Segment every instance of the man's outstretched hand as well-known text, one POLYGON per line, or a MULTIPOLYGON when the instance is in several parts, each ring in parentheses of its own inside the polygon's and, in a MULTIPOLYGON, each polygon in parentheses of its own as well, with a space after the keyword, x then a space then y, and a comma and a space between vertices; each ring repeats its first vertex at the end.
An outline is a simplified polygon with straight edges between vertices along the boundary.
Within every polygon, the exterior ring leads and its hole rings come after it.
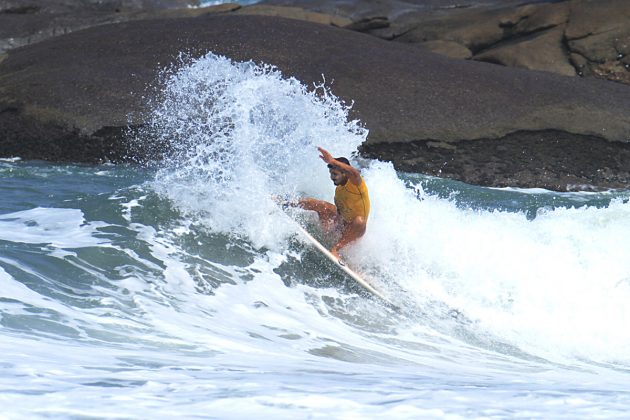
POLYGON ((335 162, 335 160, 331 154, 326 150, 321 147, 319 147, 317 148, 320 153, 320 158, 325 162, 328 164, 335 162))

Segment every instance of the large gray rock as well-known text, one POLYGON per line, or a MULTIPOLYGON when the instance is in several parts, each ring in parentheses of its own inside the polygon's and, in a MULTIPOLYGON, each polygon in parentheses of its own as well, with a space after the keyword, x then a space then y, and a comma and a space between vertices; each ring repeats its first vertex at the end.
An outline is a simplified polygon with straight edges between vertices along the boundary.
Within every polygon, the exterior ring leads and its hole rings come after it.
POLYGON ((333 0, 265 0, 266 3, 283 4, 291 2, 312 10, 334 12, 358 21, 346 27, 398 42, 418 43, 432 51, 452 57, 480 59, 499 64, 554 72, 567 75, 591 76, 630 84, 630 0, 598 0, 530 1, 494 0, 459 2, 399 0, 388 2, 377 0, 347 0, 340 3, 333 0), (472 54, 467 54, 465 49, 471 50, 472 54))
POLYGON ((461 44, 453 41, 434 40, 423 42, 418 44, 420 47, 428 49, 430 51, 447 57, 461 59, 467 59, 472 58, 472 52, 468 48, 461 44))
POLYGON ((571 13, 565 36, 568 47, 575 56, 577 61, 583 61, 582 73, 630 84, 630 2, 623 0, 571 0, 571 13), (583 60, 577 57, 581 56, 583 60))
MULTIPOLYGON (((508 179, 515 185, 566 188, 569 182, 556 182, 561 172, 563 180, 574 176, 599 186, 619 186, 628 181, 624 170, 606 172, 606 177, 596 177, 598 168, 617 168, 612 160, 622 155, 630 138, 630 88, 621 84, 557 76, 553 74, 508 68, 479 62, 448 59, 405 44, 387 42, 374 37, 337 28, 293 20, 258 16, 210 15, 205 17, 141 21, 94 27, 10 51, 8 57, 0 63, 0 155, 75 161, 124 160, 128 151, 121 137, 130 114, 138 116, 134 123, 141 125, 147 87, 155 84, 159 69, 174 61, 180 50, 199 55, 211 51, 236 59, 270 63, 307 84, 321 81, 322 74, 333 81, 332 91, 346 101, 355 101, 353 116, 360 118, 371 132, 362 150, 369 156, 389 156, 398 166, 438 175, 447 160, 455 169, 459 160, 467 170, 451 171, 447 175, 466 181, 500 185, 508 179), (572 148, 565 168, 541 167, 553 162, 533 163, 534 169, 519 171, 523 156, 538 156, 559 134, 563 139, 562 147, 572 148), (598 156, 579 176, 571 163, 573 157, 598 156), (492 156, 516 163, 505 166, 487 165, 492 156), (530 174, 536 169, 549 172, 546 184, 530 174), (609 155, 593 154, 593 150, 619 150, 609 155), (432 151, 430 162, 423 158, 424 149, 432 151), (417 159, 415 166, 405 166, 410 160, 417 159)), ((630 158, 620 165, 630 166, 630 158)))
POLYGON ((0 4, 0 54, 13 48, 34 43, 55 36, 101 24, 158 17, 195 15, 201 13, 198 9, 192 9, 188 6, 199 5, 199 0, 3 0, 0 4))
POLYGON ((483 52, 473 57, 477 60, 500 64, 512 67, 519 67, 534 70, 539 70, 548 71, 568 76, 575 76, 576 72, 575 67, 569 63, 569 58, 563 44, 563 39, 564 27, 557 27, 536 35, 515 41, 506 43, 483 52))
POLYGON ((309 11, 298 7, 282 6, 250 5, 252 6, 244 7, 235 10, 235 13, 240 14, 268 16, 273 16, 312 22, 327 25, 331 25, 341 27, 353 24, 350 19, 323 13, 309 11))
POLYGON ((421 12, 413 11, 392 20, 389 28, 370 33, 403 42, 422 43, 429 40, 453 41, 464 45, 474 53, 473 58, 499 64, 553 72, 565 75, 595 76, 601 78, 630 84, 630 58, 628 54, 630 42, 630 2, 623 0, 567 0, 563 2, 527 4, 516 7, 504 5, 500 8, 493 4, 452 11, 448 13, 432 10, 421 12))
MULTIPOLYGON (((512 63, 520 67, 527 67, 521 65, 518 55, 522 53, 533 55, 541 46, 547 50, 557 49, 561 46, 564 30, 569 14, 569 3, 533 4, 515 7, 511 6, 462 9, 448 13, 424 13, 422 17, 417 16, 415 26, 395 39, 401 42, 423 42, 427 40, 444 40, 457 42, 466 46, 477 56, 484 60, 490 56, 504 58, 496 61, 502 64, 512 63), (547 48, 546 41, 548 37, 552 48, 547 48), (542 33, 554 35, 541 37, 542 33), (495 54, 497 48, 501 50, 499 54, 495 54)), ((564 63, 568 65, 568 54, 564 54, 564 63)), ((545 66, 535 65, 539 69, 545 66)), ((545 60, 539 60, 540 64, 545 60)))

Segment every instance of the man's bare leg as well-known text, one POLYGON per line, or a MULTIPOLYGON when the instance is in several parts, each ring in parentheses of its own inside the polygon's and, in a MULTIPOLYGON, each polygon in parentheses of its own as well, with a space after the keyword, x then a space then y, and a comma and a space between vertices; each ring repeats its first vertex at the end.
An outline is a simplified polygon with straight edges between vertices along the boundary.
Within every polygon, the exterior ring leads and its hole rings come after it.
POLYGON ((298 199, 297 206, 306 210, 317 212, 321 225, 328 234, 332 232, 335 228, 337 216, 337 211, 336 206, 328 202, 311 198, 298 199))
POLYGON ((361 216, 358 216, 350 222, 344 224, 342 231, 341 238, 335 246, 331 249, 331 253, 336 256, 334 257, 340 258, 339 252, 344 247, 360 238, 365 234, 366 230, 366 222, 365 218, 361 216))

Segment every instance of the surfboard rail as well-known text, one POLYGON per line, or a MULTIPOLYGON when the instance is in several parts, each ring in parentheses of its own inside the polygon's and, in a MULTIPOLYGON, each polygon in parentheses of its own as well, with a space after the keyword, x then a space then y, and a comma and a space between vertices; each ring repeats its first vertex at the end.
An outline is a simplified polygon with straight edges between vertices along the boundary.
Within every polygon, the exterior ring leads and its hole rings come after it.
POLYGON ((310 243, 314 246, 323 254, 350 277, 365 289, 382 300, 392 305, 394 304, 381 292, 344 263, 338 259, 322 244, 300 225, 296 222, 297 227, 301 234, 308 239, 310 243))

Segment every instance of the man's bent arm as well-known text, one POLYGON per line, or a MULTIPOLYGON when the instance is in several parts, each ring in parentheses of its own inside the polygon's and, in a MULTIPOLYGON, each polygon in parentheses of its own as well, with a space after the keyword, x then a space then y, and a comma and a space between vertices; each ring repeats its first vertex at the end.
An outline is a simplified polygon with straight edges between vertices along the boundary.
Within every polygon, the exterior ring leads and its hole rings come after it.
POLYGON ((350 165, 348 165, 333 158, 331 154, 326 150, 320 147, 318 147, 319 152, 321 153, 320 158, 328 164, 334 165, 336 167, 347 174, 350 182, 358 187, 361 183, 361 176, 359 171, 355 168, 350 165))

